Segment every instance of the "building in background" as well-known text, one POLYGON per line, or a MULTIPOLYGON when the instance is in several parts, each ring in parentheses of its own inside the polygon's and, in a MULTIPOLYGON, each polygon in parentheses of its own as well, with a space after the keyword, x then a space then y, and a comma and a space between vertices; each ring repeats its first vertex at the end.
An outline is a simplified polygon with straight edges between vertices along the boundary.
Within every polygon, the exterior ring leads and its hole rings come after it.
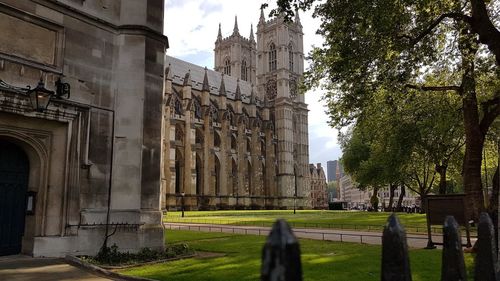
POLYGON ((328 209, 328 203, 327 184, 325 174, 320 162, 315 166, 314 164, 310 164, 310 173, 311 193, 312 209, 328 209))
MULTIPOLYGON (((356 184, 349 175, 345 175, 340 180, 340 187, 341 193, 340 200, 347 202, 347 207, 350 209, 365 209, 371 206, 370 199, 373 193, 372 189, 362 190, 356 187, 356 184)), ((403 207, 420 207, 420 203, 419 196, 406 188, 402 198, 401 205, 403 207)), ((389 187, 385 187, 378 190, 379 208, 383 208, 389 210, 390 206, 389 204, 390 196, 389 187)), ((394 191, 393 203, 393 207, 396 207, 401 191, 401 187, 399 187, 394 191)))
POLYGON ((327 161, 327 181, 330 182, 336 181, 337 179, 336 174, 337 176, 337 166, 339 162, 338 160, 334 160, 332 161, 327 161))
POLYGON ((370 202, 370 198, 372 194, 369 190, 361 190, 357 188, 356 184, 349 175, 345 175, 339 179, 340 200, 347 202, 347 209, 359 209, 363 210, 371 206, 370 202))
POLYGON ((327 181, 329 182, 341 180, 339 179, 344 176, 344 170, 340 160, 335 160, 331 161, 327 161, 327 181))
POLYGON ((160 248, 164 246, 160 193, 163 121, 165 52, 169 42, 163 34, 164 18, 164 0, 137 1, 121 0, 108 1, 94 0, 79 1, 71 0, 0 0, 0 198, 0 256, 21 253, 36 256, 94 255, 103 243, 105 230, 116 231, 110 238, 109 245, 116 243, 121 251, 137 251, 142 247, 160 248))
MULTIPOLYGON (((406 187, 401 202, 401 207, 420 207, 420 197, 415 193, 407 188, 406 187)), ((389 210, 391 207, 389 204, 390 198, 390 194, 389 187, 386 187, 379 190, 378 194, 379 198, 379 206, 389 210)), ((393 203, 392 208, 395 208, 397 205, 397 203, 401 194, 402 188, 398 186, 394 192, 393 203)))
POLYGON ((236 18, 231 36, 223 37, 220 24, 215 44, 215 71, 167 56, 167 68, 165 78, 166 105, 164 119, 164 160, 162 196, 162 206, 167 209, 178 209, 182 207, 199 210, 244 208, 259 209, 292 208, 295 204, 301 208, 311 208, 311 192, 308 144, 308 111, 303 95, 297 95, 297 84, 302 76, 304 64, 302 25, 298 16, 291 22, 285 22, 283 18, 265 19, 262 10, 255 39, 252 26, 248 38, 241 35, 236 18))

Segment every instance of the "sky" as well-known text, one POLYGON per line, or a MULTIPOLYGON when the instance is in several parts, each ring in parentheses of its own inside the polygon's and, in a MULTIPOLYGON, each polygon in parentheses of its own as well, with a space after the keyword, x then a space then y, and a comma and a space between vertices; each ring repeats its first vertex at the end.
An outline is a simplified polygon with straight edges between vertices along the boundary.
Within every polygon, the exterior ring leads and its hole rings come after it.
MULTIPOLYGON (((219 23, 221 24, 223 37, 228 37, 232 32, 236 15, 240 34, 248 38, 250 34, 250 27, 252 23, 255 31, 260 15, 260 5, 267 2, 271 8, 275 5, 275 0, 165 0, 165 33, 168 37, 170 46, 167 51, 169 55, 213 70, 214 60, 213 50, 217 35, 219 23)), ((322 163, 326 174, 326 161, 335 160, 341 157, 341 151, 337 140, 338 132, 327 125, 328 117, 325 113, 325 103, 321 99, 321 89, 308 91, 305 98, 309 110, 309 163, 322 163)), ((312 17, 310 12, 301 12, 300 17, 304 34, 304 52, 306 56, 314 46, 321 46, 322 38, 315 34, 320 22, 312 17)), ((269 12, 268 8, 265 12, 267 20, 269 12)), ((308 63, 306 60, 305 66, 307 70, 308 63)))

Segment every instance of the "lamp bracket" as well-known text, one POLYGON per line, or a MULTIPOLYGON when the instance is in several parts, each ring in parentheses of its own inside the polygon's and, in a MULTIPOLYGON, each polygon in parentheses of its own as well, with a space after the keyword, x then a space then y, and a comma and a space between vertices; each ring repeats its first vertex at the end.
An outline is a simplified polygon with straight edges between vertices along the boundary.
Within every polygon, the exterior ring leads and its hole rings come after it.
POLYGON ((62 82, 61 78, 57 78, 59 79, 55 82, 56 90, 56 98, 60 98, 59 99, 64 97, 67 99, 71 98, 70 97, 70 88, 71 88, 69 83, 66 83, 62 82))

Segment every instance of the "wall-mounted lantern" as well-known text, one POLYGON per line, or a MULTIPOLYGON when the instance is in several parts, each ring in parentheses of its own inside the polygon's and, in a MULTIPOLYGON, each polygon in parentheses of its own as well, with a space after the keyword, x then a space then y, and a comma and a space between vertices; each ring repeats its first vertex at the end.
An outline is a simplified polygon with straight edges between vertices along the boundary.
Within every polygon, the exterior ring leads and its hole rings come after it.
POLYGON ((42 112, 46 110, 50 101, 52 95, 54 95, 54 92, 49 90, 45 88, 44 82, 41 79, 35 89, 29 89, 27 93, 30 99, 30 102, 33 109, 38 112, 42 112))

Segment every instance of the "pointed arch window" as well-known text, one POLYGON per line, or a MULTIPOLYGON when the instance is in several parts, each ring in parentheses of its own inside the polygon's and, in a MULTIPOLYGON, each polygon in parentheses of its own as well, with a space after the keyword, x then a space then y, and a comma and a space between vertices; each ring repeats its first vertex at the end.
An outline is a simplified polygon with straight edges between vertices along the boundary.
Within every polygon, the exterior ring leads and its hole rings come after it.
POLYGON ((229 59, 226 59, 224 62, 224 74, 227 75, 231 75, 231 63, 229 59))
POLYGON ((274 43, 271 43, 269 49, 269 71, 273 71, 276 70, 277 66, 277 58, 276 47, 274 43))
POLYGON ((292 73, 294 70, 294 62, 293 47, 291 43, 290 43, 288 47, 289 53, 289 69, 292 73))
POLYGON ((243 60, 241 64, 241 79, 244 81, 248 81, 247 70, 247 65, 246 60, 243 60))

